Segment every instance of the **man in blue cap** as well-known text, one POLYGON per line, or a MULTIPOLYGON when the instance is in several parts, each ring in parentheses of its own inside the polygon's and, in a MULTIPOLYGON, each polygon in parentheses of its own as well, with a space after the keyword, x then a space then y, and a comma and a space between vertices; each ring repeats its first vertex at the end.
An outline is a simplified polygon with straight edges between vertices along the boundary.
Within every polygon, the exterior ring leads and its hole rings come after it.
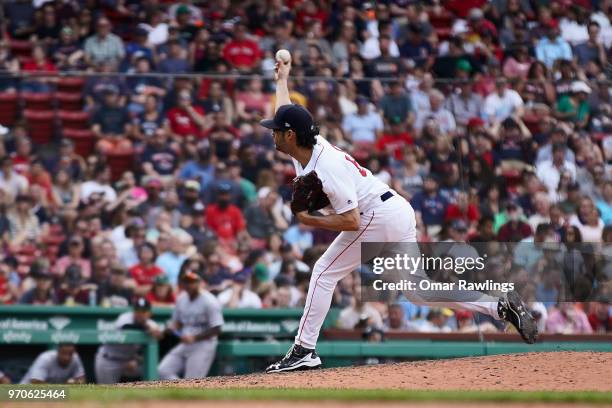
POLYGON ((237 239, 246 234, 246 224, 241 210, 231 202, 232 198, 232 185, 230 181, 223 180, 218 183, 217 188, 217 193, 216 202, 207 206, 205 214, 207 224, 211 230, 215 232, 221 241, 227 244, 233 244, 237 239))

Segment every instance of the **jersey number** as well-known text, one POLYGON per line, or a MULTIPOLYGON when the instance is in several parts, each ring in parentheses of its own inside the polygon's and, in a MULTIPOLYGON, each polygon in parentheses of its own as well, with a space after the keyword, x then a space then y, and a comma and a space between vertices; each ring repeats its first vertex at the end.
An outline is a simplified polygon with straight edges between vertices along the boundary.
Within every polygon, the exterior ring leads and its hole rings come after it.
MULTIPOLYGON (((366 171, 358 164, 354 158, 349 155, 345 153, 345 159, 350 162, 355 166, 362 177, 366 177, 367 175, 366 171)), ((334 145, 332 145, 335 149, 344 153, 343 150, 334 145)))

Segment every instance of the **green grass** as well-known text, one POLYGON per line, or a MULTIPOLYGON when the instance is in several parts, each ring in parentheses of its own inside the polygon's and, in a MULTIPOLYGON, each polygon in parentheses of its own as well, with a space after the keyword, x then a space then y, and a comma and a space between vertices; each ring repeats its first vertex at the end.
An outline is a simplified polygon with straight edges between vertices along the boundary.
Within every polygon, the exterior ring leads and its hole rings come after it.
MULTIPOLYGON (((330 401, 378 401, 382 402, 407 401, 492 402, 517 402, 566 403, 612 404, 612 392, 599 392, 515 391, 439 391, 417 390, 366 390, 320 389, 309 390, 301 389, 265 389, 261 388, 247 389, 212 389, 167 387, 153 388, 129 388, 89 385, 68 387, 68 401, 95 401, 103 403, 114 403, 123 401, 170 400, 239 400, 330 401)), ((6 389, 10 386, 0 386, 0 395, 6 396, 6 389)))

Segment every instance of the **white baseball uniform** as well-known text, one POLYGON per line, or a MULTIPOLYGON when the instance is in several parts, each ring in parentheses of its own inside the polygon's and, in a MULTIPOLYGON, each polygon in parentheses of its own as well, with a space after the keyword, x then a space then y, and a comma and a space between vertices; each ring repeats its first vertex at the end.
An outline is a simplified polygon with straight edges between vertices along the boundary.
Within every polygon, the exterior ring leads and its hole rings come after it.
MULTIPOLYGON (((377 178, 367 169, 362 167, 349 155, 331 144, 321 136, 317 136, 312 156, 305 168, 297 160, 293 160, 297 175, 302 175, 315 170, 329 199, 334 212, 340 214, 358 207, 362 218, 358 231, 342 231, 316 263, 313 269, 303 315, 295 339, 295 343, 311 349, 315 347, 321 326, 330 307, 336 283, 357 268, 361 262, 361 242, 416 242, 416 221, 414 212, 409 203, 377 178)), ((458 295, 450 291, 432 298, 429 294, 417 291, 411 291, 404 293, 411 302, 421 304, 430 304, 440 307, 462 308, 487 314, 499 319, 497 312, 498 299, 484 294, 479 294, 479 301, 475 302, 460 301, 458 295)))

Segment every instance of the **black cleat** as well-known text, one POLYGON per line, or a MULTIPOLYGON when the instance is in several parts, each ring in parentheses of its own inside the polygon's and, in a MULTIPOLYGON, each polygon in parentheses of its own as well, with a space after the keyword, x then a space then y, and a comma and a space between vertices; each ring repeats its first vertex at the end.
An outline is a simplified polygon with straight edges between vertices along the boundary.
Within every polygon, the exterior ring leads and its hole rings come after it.
POLYGON ((266 373, 274 373, 290 371, 312 369, 321 367, 321 360, 314 349, 308 349, 298 345, 294 344, 283 358, 278 362, 271 365, 266 368, 266 373))
POLYGON ((537 325, 534 318, 525 304, 520 297, 518 293, 514 291, 509 291, 506 298, 500 298, 498 305, 498 313, 501 319, 508 321, 515 327, 525 342, 529 344, 532 344, 536 342, 538 335, 537 325))

